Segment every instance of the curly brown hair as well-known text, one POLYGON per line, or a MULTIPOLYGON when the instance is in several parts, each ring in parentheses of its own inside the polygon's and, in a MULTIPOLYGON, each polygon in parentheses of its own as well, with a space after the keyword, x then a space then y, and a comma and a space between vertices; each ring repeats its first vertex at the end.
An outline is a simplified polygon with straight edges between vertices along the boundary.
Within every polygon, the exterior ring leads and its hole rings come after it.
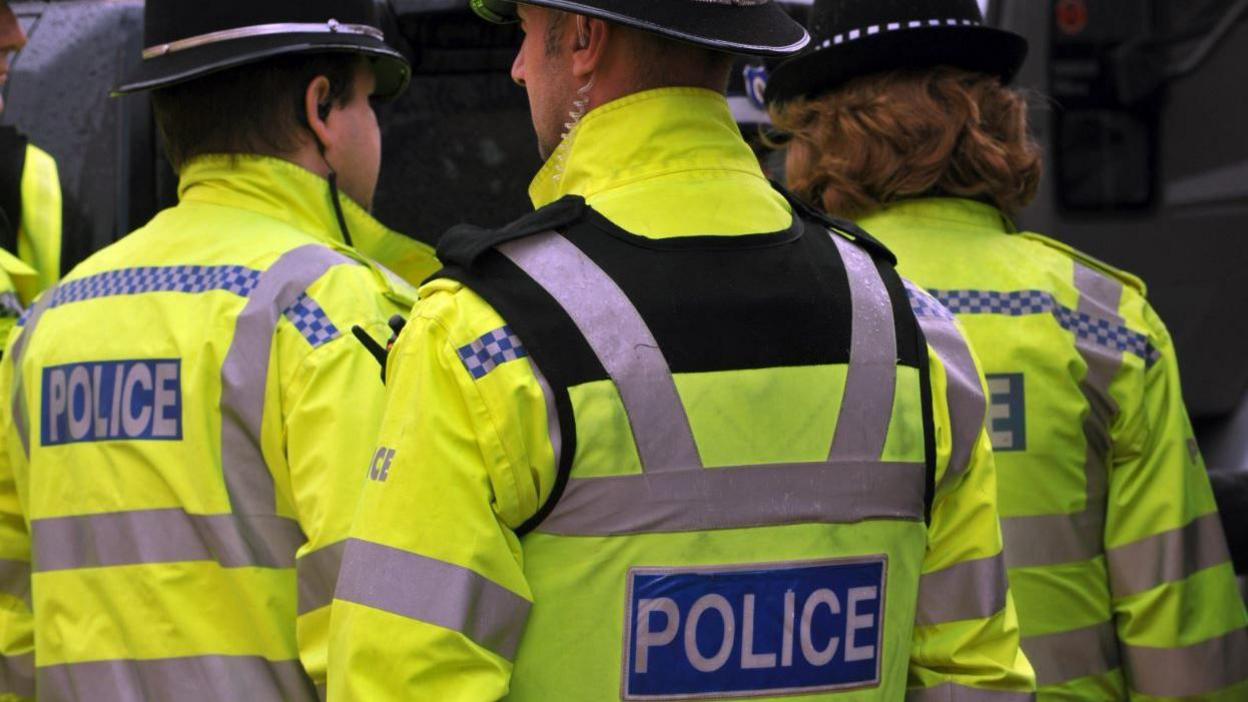
POLYGON ((838 217, 860 217, 901 199, 931 196, 963 197, 987 201, 1012 216, 1033 200, 1042 176, 1041 150, 1029 134, 1027 101, 1021 93, 1002 85, 998 78, 947 66, 919 71, 894 71, 859 78, 820 98, 789 102, 772 109, 775 126, 792 136, 787 157, 787 176, 790 188, 838 217))

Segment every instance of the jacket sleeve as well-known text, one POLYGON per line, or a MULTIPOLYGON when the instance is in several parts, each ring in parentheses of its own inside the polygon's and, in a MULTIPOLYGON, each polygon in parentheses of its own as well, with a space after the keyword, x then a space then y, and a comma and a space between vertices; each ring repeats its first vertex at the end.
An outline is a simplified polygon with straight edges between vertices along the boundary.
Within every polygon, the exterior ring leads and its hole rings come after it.
POLYGON ((1134 311, 1129 300, 1123 316, 1142 318, 1153 350, 1148 356, 1151 364, 1129 355, 1123 362, 1130 365, 1112 388, 1121 408, 1113 429, 1113 459, 1110 473, 1105 545, 1116 626, 1131 699, 1241 700, 1248 697, 1248 623, 1208 478, 1182 399, 1178 367, 1170 337, 1151 309, 1140 298, 1134 311))
POLYGON ((317 326, 300 327, 284 319, 279 325, 278 345, 281 370, 282 435, 292 501, 306 541, 296 558, 297 606, 296 635, 300 658, 309 676, 322 692, 326 683, 330 606, 346 541, 384 409, 385 391, 379 364, 352 335, 349 328, 357 324, 382 343, 391 335, 385 319, 400 308, 386 304, 376 288, 362 275, 364 268, 340 267, 310 291, 311 304, 322 307, 332 331, 312 332, 317 326))
POLYGON ((17 487, 16 472, 24 458, 11 414, 14 369, 11 359, 5 357, 0 372, 0 430, 4 439, 0 447, 0 702, 34 699, 34 623, 30 603, 31 581, 31 537, 17 487))
MULTIPOLYGON (((929 344, 937 454, 937 486, 932 509, 927 550, 921 576, 907 699, 911 702, 974 700, 1020 701, 1033 699, 1034 674, 1020 647, 1020 634, 1014 603, 1008 587, 997 503, 996 469, 984 419, 987 407, 982 374, 953 317, 946 313, 920 318, 929 344)), ((944 311, 931 298, 929 311, 944 311)))
MULTIPOLYGON (((526 359, 505 363, 479 379, 470 375, 455 350, 471 340, 450 330, 460 328, 455 297, 472 296, 465 290, 457 295, 435 294, 420 302, 393 352, 387 412, 345 558, 332 610, 330 700, 495 700, 507 694, 515 653, 526 622, 532 596, 523 572, 521 547, 513 529, 536 512, 542 487, 553 481, 554 457, 546 433, 545 403, 526 359)), ((499 318, 472 327, 476 335, 504 326, 499 318)))

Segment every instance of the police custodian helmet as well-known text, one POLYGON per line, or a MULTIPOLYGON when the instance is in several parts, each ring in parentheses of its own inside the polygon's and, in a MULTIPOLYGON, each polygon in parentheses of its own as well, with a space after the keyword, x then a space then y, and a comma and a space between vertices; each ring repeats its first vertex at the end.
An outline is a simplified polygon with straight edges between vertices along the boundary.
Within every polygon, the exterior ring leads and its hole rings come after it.
POLYGON ((184 0, 146 0, 143 61, 127 82, 113 92, 117 95, 172 86, 217 72, 279 56, 300 53, 356 53, 369 58, 377 77, 376 96, 383 99, 399 96, 410 81, 411 67, 401 53, 387 44, 382 28, 381 4, 374 0, 231 0, 224 2, 188 2, 184 0))
MULTIPOLYGON (((568 0, 524 0, 524 3, 607 20, 699 46, 728 53, 765 56, 787 56, 799 51, 809 43, 809 34, 774 0, 568 0)), ((516 21, 516 2, 509 0, 470 0, 471 7, 480 17, 496 23, 516 21)))

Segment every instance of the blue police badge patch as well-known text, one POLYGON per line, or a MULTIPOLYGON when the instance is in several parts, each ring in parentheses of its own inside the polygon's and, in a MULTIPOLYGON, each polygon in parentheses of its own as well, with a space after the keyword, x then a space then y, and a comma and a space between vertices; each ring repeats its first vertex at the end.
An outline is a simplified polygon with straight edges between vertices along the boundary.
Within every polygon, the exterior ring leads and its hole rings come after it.
POLYGON ((879 686, 882 657, 886 556, 796 563, 682 568, 634 568, 629 574, 622 694, 624 700, 666 700, 789 695, 879 686))
POLYGON ((766 111, 765 93, 769 75, 766 66, 758 65, 746 65, 743 69, 744 91, 751 104, 757 109, 766 111))
POLYGON ((47 446, 106 441, 174 441, 182 439, 182 407, 181 360, 135 360, 74 364, 44 368, 42 372, 42 394, 41 445, 47 446))

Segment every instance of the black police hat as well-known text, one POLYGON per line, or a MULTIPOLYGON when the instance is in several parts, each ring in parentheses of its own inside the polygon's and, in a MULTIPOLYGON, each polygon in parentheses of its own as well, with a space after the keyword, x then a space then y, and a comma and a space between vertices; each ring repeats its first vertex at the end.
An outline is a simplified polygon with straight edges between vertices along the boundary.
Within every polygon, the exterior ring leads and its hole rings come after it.
MULTIPOLYGON (((524 0, 524 3, 607 20, 699 46, 729 53, 768 56, 788 56, 800 51, 810 40, 809 34, 775 0, 524 0)), ((491 22, 504 23, 516 20, 516 3, 511 0, 469 0, 477 15, 491 22)))
POLYGON ((1015 76, 1026 58, 1028 47, 1026 39, 1014 33, 985 26, 983 16, 976 0, 814 0, 810 25, 813 38, 810 49, 776 68, 771 74, 766 91, 767 103, 777 103, 801 97, 811 97, 834 90, 853 78, 889 70, 947 65, 999 76, 1007 84, 1015 76))
POLYGON ((404 56, 386 42, 382 28, 381 8, 377 0, 231 0, 227 2, 188 2, 184 0, 146 0, 143 62, 127 82, 114 90, 115 95, 174 86, 219 71, 285 55, 303 53, 356 53, 370 59, 377 77, 376 95, 382 99, 398 96, 410 81, 411 68, 404 56))

